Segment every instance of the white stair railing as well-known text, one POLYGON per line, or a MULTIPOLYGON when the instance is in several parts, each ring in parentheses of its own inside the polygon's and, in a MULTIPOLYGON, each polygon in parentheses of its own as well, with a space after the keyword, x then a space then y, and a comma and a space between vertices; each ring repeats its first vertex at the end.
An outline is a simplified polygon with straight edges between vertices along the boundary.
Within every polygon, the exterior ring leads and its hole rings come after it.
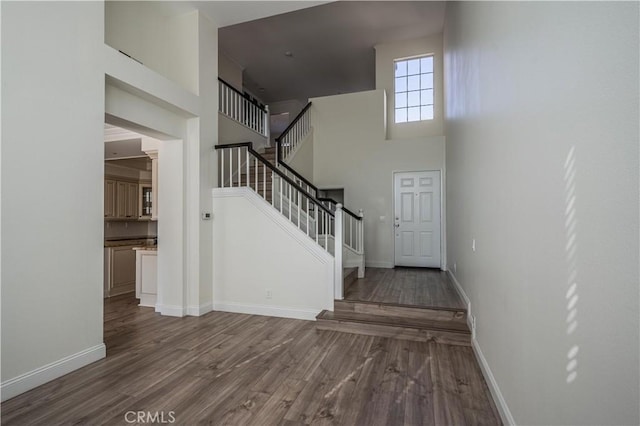
POLYGON ((218 77, 219 91, 219 112, 260 134, 268 138, 269 136, 269 114, 268 107, 260 105, 246 96, 223 80, 218 77))
POLYGON ((300 143, 305 137, 308 134, 311 127, 310 112, 311 101, 305 107, 276 140, 278 152, 278 162, 287 161, 289 157, 297 148, 300 143))
POLYGON ((334 247, 329 247, 330 237, 335 239, 336 223, 336 215, 319 201, 311 194, 292 180, 258 153, 253 150, 251 142, 215 146, 216 150, 220 151, 219 161, 220 179, 220 188, 233 187, 249 187, 262 197, 299 229, 321 246, 328 252, 334 247))

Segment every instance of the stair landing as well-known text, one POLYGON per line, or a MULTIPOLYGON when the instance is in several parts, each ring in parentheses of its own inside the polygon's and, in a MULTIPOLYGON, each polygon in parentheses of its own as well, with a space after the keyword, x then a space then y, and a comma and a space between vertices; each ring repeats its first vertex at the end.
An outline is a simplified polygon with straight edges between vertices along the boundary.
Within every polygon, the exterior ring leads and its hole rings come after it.
POLYGON ((345 299, 334 301, 334 311, 323 311, 317 317, 317 329, 418 341, 433 341, 439 343, 469 346, 471 342, 471 332, 467 324, 467 309, 446 274, 439 271, 414 268, 381 269, 375 268, 367 268, 367 277, 363 279, 355 279, 345 271, 345 299))

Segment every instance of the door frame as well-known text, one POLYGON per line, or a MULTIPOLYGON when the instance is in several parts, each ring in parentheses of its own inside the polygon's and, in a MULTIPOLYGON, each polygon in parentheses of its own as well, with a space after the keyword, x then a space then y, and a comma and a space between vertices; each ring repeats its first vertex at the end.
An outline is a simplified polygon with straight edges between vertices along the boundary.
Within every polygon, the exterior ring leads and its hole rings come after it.
MULTIPOLYGON (((403 173, 436 172, 440 173, 440 257, 440 270, 445 271, 447 270, 446 256, 446 231, 445 198, 445 178, 444 169, 409 169, 407 170, 393 170, 391 176, 392 210, 392 217, 395 217, 396 205, 395 180, 396 174, 403 173)), ((396 260, 395 256, 396 250, 395 225, 392 219, 390 223, 393 233, 392 260, 393 268, 396 268, 396 260)))

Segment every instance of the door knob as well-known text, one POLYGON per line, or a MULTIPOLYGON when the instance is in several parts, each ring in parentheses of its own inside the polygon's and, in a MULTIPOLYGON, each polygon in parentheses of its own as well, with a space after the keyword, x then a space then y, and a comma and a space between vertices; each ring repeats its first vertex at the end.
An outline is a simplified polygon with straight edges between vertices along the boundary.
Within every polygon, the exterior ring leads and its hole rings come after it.
POLYGON ((395 226, 397 228, 401 225, 398 223, 396 223, 395 226))

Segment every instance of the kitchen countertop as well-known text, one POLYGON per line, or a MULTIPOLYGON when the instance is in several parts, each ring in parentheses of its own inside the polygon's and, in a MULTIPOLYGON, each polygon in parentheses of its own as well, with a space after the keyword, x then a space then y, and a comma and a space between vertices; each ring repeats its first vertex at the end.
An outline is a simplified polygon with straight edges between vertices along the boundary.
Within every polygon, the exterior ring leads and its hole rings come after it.
POLYGON ((113 247, 128 246, 132 245, 134 246, 153 247, 157 246, 154 243, 156 237, 149 238, 145 236, 143 237, 130 237, 122 238, 124 237, 114 238, 109 238, 105 239, 104 243, 104 247, 113 247))
POLYGON ((157 246, 155 245, 146 245, 148 246, 143 246, 133 247, 133 250, 140 251, 151 251, 156 252, 157 250, 157 246))

